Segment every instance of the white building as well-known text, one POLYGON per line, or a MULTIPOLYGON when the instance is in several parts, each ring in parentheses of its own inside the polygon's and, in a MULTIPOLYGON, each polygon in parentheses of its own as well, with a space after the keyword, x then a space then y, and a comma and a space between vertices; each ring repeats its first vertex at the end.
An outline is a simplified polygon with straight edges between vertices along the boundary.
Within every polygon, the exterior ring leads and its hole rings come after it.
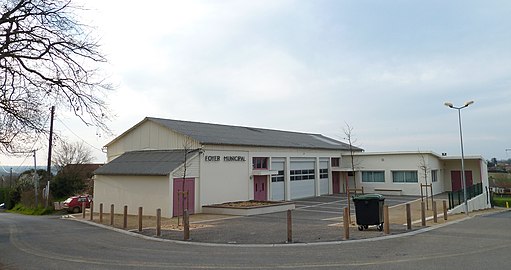
MULTIPOLYGON (((95 172, 94 199, 96 203, 113 204, 120 206, 127 205, 130 213, 134 214, 141 205, 147 214, 153 214, 157 208, 162 208, 162 216, 175 216, 182 211, 183 189, 185 196, 184 202, 191 213, 202 212, 202 206, 232 201, 257 200, 289 200, 345 192, 348 184, 350 188, 363 187, 366 191, 385 194, 420 195, 420 183, 426 183, 420 164, 424 164, 428 183, 433 185, 435 194, 459 188, 456 172, 459 179, 459 158, 443 157, 430 152, 420 153, 365 153, 362 149, 354 147, 354 171, 351 167, 351 157, 348 144, 317 134, 303 133, 152 118, 146 118, 106 145, 108 163, 95 172)), ((482 183, 487 186, 486 164, 481 157, 468 157, 465 165, 473 183, 482 183)))

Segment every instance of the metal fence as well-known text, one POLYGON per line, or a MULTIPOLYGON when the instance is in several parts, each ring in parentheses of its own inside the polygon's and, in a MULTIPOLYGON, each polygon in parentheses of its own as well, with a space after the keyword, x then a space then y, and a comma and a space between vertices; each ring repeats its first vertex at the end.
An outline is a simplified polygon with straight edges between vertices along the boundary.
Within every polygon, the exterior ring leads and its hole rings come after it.
MULTIPOLYGON (((463 203, 464 203, 463 197, 464 189, 459 189, 461 190, 450 192, 448 192, 449 204, 449 209, 451 209, 463 203)), ((483 190, 482 182, 474 185, 467 187, 467 200, 468 200, 478 195, 482 194, 483 190)))

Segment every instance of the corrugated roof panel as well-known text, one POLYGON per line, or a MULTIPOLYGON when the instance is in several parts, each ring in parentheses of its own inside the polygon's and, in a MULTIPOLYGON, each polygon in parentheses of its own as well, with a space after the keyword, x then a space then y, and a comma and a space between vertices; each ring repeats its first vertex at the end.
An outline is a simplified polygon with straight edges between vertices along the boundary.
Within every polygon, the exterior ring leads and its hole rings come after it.
MULTIPOLYGON (((147 119, 182 134, 189 136, 203 144, 215 144, 257 146, 297 148, 311 148, 341 150, 349 150, 349 145, 345 143, 326 137, 320 134, 316 134, 293 132, 247 127, 233 126, 176 120, 147 117, 147 119)), ((363 150, 356 147, 352 147, 356 150, 363 150)))
MULTIPOLYGON (((145 151, 139 151, 127 152, 101 167, 93 173, 97 175, 158 175, 162 176, 169 175, 171 172, 184 163, 184 150, 149 150, 145 151)), ((191 153, 189 153, 187 158, 191 158, 191 153)))

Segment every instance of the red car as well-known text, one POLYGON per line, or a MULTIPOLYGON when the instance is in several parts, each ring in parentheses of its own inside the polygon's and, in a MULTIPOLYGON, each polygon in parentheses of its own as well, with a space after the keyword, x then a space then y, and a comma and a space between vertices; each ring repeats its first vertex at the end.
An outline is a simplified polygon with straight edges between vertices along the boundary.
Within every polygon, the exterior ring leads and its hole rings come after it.
POLYGON ((90 209, 90 203, 92 200, 90 196, 86 195, 79 195, 81 196, 76 196, 70 197, 63 202, 63 209, 67 211, 67 212, 78 213, 82 212, 82 203, 86 202, 85 203, 85 207, 90 209))

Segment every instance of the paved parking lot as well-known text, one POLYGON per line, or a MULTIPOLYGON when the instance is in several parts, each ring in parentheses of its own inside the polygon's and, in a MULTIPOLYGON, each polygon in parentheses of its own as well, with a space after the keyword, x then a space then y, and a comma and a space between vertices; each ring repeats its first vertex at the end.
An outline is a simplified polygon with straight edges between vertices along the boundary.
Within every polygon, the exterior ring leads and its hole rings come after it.
MULTIPOLYGON (((347 207, 347 198, 345 194, 336 194, 332 195, 325 195, 320 197, 316 197, 294 200, 296 208, 296 211, 301 211, 310 212, 314 217, 312 218, 329 219, 340 219, 343 213, 345 207, 347 207)), ((391 207, 420 199, 420 197, 408 196, 385 196, 385 204, 391 207)), ((352 200, 350 197, 350 211, 353 216, 355 213, 355 208, 352 200)))
MULTIPOLYGON (((286 212, 243 217, 238 216, 198 222, 202 227, 191 231, 191 241, 215 243, 248 244, 279 244, 287 242, 287 216, 286 212)), ((294 200, 296 208, 292 213, 293 223, 293 242, 299 242, 306 243, 343 240, 342 213, 347 204, 346 196, 341 194, 294 200)), ((375 226, 360 232, 353 221, 350 231, 350 239, 361 239, 382 236, 384 232, 378 231, 375 226)), ((391 196, 385 196, 385 203, 391 207, 417 200, 417 197, 391 196)), ((163 230, 161 238, 180 240, 183 235, 181 231, 163 230)), ((391 224, 391 233, 401 233, 406 231, 404 224, 391 224)), ((152 236, 156 235, 154 229, 145 229, 143 234, 152 236)), ((354 215, 355 210, 351 199, 351 214, 354 215)))

